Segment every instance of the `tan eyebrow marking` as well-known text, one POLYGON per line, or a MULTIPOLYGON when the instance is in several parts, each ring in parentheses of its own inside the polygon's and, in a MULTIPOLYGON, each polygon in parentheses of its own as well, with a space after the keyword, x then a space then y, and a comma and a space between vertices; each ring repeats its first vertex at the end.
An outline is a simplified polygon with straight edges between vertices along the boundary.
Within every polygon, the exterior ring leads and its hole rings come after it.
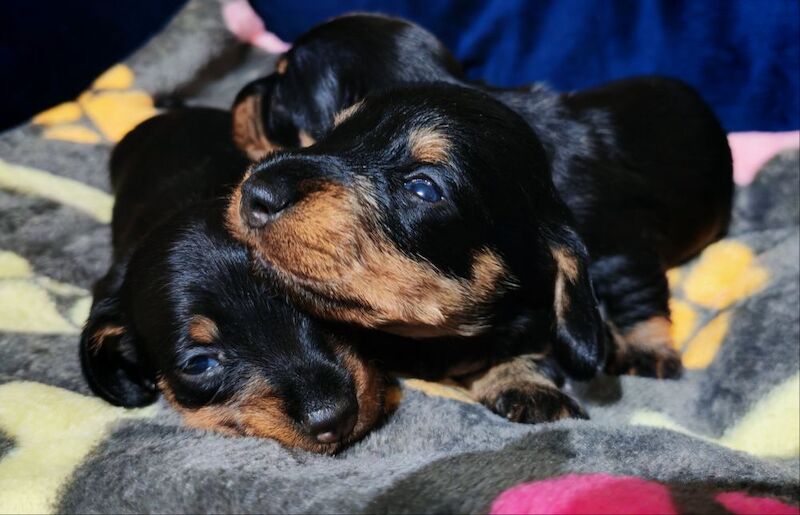
POLYGON ((202 315, 194 315, 189 324, 188 334, 195 342, 207 344, 214 342, 219 336, 219 330, 217 324, 209 318, 202 315))
POLYGON ((432 127, 413 129, 409 135, 408 142, 412 157, 417 161, 435 164, 443 164, 447 162, 450 154, 450 143, 442 132, 432 127))

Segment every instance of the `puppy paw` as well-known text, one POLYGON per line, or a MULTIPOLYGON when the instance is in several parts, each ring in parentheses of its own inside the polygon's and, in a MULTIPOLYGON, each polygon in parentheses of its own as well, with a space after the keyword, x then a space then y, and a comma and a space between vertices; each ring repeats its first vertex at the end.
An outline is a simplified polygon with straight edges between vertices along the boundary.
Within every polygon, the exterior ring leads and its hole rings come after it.
POLYGON ((615 375, 632 375, 662 379, 677 379, 682 375, 683 369, 680 354, 674 349, 665 345, 655 349, 633 349, 609 363, 606 369, 607 373, 615 375))
POLYGON ((532 424, 558 420, 566 418, 588 419, 589 417, 579 404, 570 397, 557 389, 544 387, 536 385, 522 385, 503 390, 495 397, 484 401, 485 405, 495 413, 511 421, 532 424))
POLYGON ((612 356, 606 367, 606 372, 615 375, 633 375, 663 379, 674 379, 680 377, 683 370, 680 355, 672 346, 671 323, 666 317, 656 316, 633 326, 625 332, 613 332, 615 346, 612 350, 612 356))

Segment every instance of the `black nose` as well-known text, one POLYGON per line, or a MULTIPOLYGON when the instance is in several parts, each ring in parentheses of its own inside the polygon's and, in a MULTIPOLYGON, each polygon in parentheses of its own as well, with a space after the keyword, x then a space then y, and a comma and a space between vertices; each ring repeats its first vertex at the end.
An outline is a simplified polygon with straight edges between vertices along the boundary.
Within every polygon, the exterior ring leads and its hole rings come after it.
POLYGON ((352 433, 357 420, 357 402, 353 399, 345 399, 333 405, 316 409, 306 414, 304 418, 304 425, 311 436, 321 443, 335 443, 342 440, 352 433))
POLYGON ((280 173, 256 173, 247 180, 242 186, 242 194, 240 208, 240 214, 245 223, 251 228, 256 229, 260 228, 279 216, 281 212, 294 203, 296 192, 291 180, 287 177, 283 177, 280 173))

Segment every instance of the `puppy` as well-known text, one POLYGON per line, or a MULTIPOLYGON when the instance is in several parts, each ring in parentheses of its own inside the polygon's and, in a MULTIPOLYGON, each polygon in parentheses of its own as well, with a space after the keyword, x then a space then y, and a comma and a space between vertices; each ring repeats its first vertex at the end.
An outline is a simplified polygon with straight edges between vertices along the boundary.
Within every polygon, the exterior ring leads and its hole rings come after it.
POLYGON ((541 406, 557 404, 544 418, 580 415, 542 364, 551 355, 573 378, 588 379, 605 362, 604 335, 611 332, 615 343, 609 370, 672 378, 680 371, 680 359, 670 344, 665 268, 680 262, 717 237, 727 223, 730 207, 731 162, 725 135, 699 97, 677 82, 644 78, 558 99, 558 105, 542 110, 555 132, 536 133, 522 117, 483 91, 442 83, 407 86, 368 96, 339 117, 331 132, 306 149, 273 153, 256 165, 235 191, 227 214, 230 231, 258 255, 258 263, 282 285, 300 305, 319 316, 416 338, 463 339, 484 352, 468 356, 485 370, 448 371, 448 375, 464 375, 476 398, 512 420, 541 421, 541 406), (607 325, 601 315, 593 285, 601 301, 607 325))
POLYGON ((331 129, 336 114, 365 96, 368 92, 400 84, 428 80, 461 79, 461 66, 436 37, 420 27, 400 19, 377 15, 360 14, 340 17, 316 27, 300 37, 289 52, 280 58, 272 75, 252 82, 239 93, 234 105, 234 138, 238 147, 254 160, 277 148, 292 148, 310 145, 331 129))
POLYGON ((251 132, 239 130, 238 143, 253 159, 277 148, 311 144, 350 115, 364 95, 393 81, 395 86, 415 81, 444 81, 482 90, 523 116, 543 150, 550 175, 575 220, 574 228, 591 250, 590 274, 603 308, 612 342, 606 367, 609 372, 673 378, 681 372, 680 360, 671 345, 666 269, 689 258, 724 233, 729 221, 733 186, 730 152, 725 135, 713 113, 694 90, 679 81, 656 77, 643 77, 616 82, 586 91, 559 95, 540 85, 510 90, 494 89, 465 83, 452 56, 433 35, 404 20, 362 14, 337 18, 310 31, 280 60, 276 73, 243 90, 235 106, 235 127, 250 126, 251 132), (418 44, 411 49, 406 39, 413 33, 418 44), (313 133, 314 139, 295 136, 313 133))
POLYGON ((362 436, 379 421, 384 411, 384 382, 378 371, 354 352, 351 337, 297 311, 271 284, 254 275, 247 249, 230 237, 222 223, 227 198, 248 164, 232 143, 230 133, 231 116, 226 112, 207 109, 186 109, 161 115, 144 122, 121 141, 111 157, 111 177, 116 196, 113 217, 113 264, 94 289, 94 302, 79 345, 83 371, 93 391, 113 404, 129 407, 151 404, 160 392, 185 419, 187 425, 226 433, 272 438, 283 444, 329 454, 362 436))

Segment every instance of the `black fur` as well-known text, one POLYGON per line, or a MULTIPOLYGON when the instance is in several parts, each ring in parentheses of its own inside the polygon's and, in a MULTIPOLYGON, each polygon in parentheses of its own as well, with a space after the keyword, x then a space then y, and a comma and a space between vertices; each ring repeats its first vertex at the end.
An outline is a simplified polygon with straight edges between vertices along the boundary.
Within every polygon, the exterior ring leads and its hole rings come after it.
MULTIPOLYGON (((155 400, 161 387, 167 386, 176 405, 189 410, 224 405, 255 384, 269 389, 268 398, 277 400, 290 426, 303 436, 311 432, 309 416, 324 410, 343 411, 352 419, 359 409, 353 375, 334 348, 348 338, 296 310, 271 284, 254 275, 247 249, 230 237, 223 224, 223 214, 231 189, 240 181, 248 163, 231 142, 229 113, 207 109, 184 109, 149 119, 125 137, 115 149, 111 161, 111 178, 116 197, 113 219, 114 261, 106 276, 96 284, 92 309, 81 339, 81 363, 92 390, 109 402, 128 407, 147 405, 155 400), (196 354, 215 355, 221 365, 204 374, 190 375, 181 370, 183 363, 196 354), (218 335, 210 342, 193 341, 189 326, 198 314, 215 322, 218 335), (118 333, 94 342, 98 331, 110 328, 118 333)), ((235 415, 227 418, 221 427, 235 432, 265 436, 238 421, 235 415)), ((310 435, 309 449, 329 451, 338 447, 318 445, 310 435)))
POLYGON ((317 140, 330 130, 335 114, 375 90, 432 78, 461 77, 460 65, 434 36, 420 27, 395 18, 377 15, 357 15, 340 17, 318 26, 300 37, 286 56, 288 65, 282 77, 275 75, 258 80, 246 86, 238 96, 237 103, 251 94, 262 94, 261 113, 268 139, 282 147, 299 147, 298 133, 302 130, 317 140))
MULTIPOLYGON (((540 85, 504 90, 464 82, 454 60, 433 35, 406 21, 371 15, 352 15, 335 19, 307 32, 285 56, 285 72, 267 77, 271 85, 261 102, 265 137, 285 147, 297 147, 297 137, 286 136, 302 130, 321 140, 310 152, 338 157, 353 147, 361 154, 354 162, 374 172, 371 180, 384 186, 403 164, 395 156, 396 140, 423 117, 424 110, 434 113, 462 99, 456 118, 475 117, 473 127, 457 135, 457 123, 447 129, 467 142, 456 155, 461 172, 455 183, 458 222, 427 229, 389 200, 382 214, 398 247, 412 254, 419 253, 447 273, 464 275, 470 249, 504 240, 511 242, 503 254, 516 274, 534 276, 535 290, 552 292, 553 274, 541 252, 522 249, 547 239, 549 244, 564 242, 590 270, 569 293, 577 303, 567 314, 569 330, 555 330, 557 356, 573 376, 590 377, 601 355, 590 280, 615 333, 623 333, 652 318, 669 316, 666 269, 688 259, 724 233, 729 221, 733 188, 731 157, 725 134, 709 107, 692 88, 676 80, 659 77, 634 78, 575 93, 557 94, 540 85), (359 109, 353 119, 331 133, 333 114, 380 89, 414 82, 441 81, 487 92, 469 94, 440 84, 416 89, 416 93, 387 92, 374 100, 384 111, 359 109), (489 95, 517 112, 533 130, 533 135, 519 127, 505 127, 511 118, 489 102, 489 95), (548 198, 551 180, 563 202, 537 204, 540 194, 548 198), (375 133, 383 137, 383 148, 362 152, 375 133), (515 180, 500 180, 512 173, 535 182, 534 189, 515 180), (526 142, 510 150, 503 138, 526 142), (475 229, 483 224, 492 224, 485 233, 475 229), (414 45, 406 34, 417 34, 414 45), (393 97, 408 99, 399 105, 393 97), (474 147, 488 149, 482 155, 474 147), (488 155, 493 146, 502 149, 488 155), (280 124, 280 134, 271 130, 280 124), (291 112, 291 120, 280 113, 291 112)), ((521 323, 502 309, 496 315, 494 329, 517 331, 521 323)), ((670 364, 671 376, 680 372, 680 362, 670 364)), ((253 93, 252 89, 240 95, 240 102, 253 93)))

